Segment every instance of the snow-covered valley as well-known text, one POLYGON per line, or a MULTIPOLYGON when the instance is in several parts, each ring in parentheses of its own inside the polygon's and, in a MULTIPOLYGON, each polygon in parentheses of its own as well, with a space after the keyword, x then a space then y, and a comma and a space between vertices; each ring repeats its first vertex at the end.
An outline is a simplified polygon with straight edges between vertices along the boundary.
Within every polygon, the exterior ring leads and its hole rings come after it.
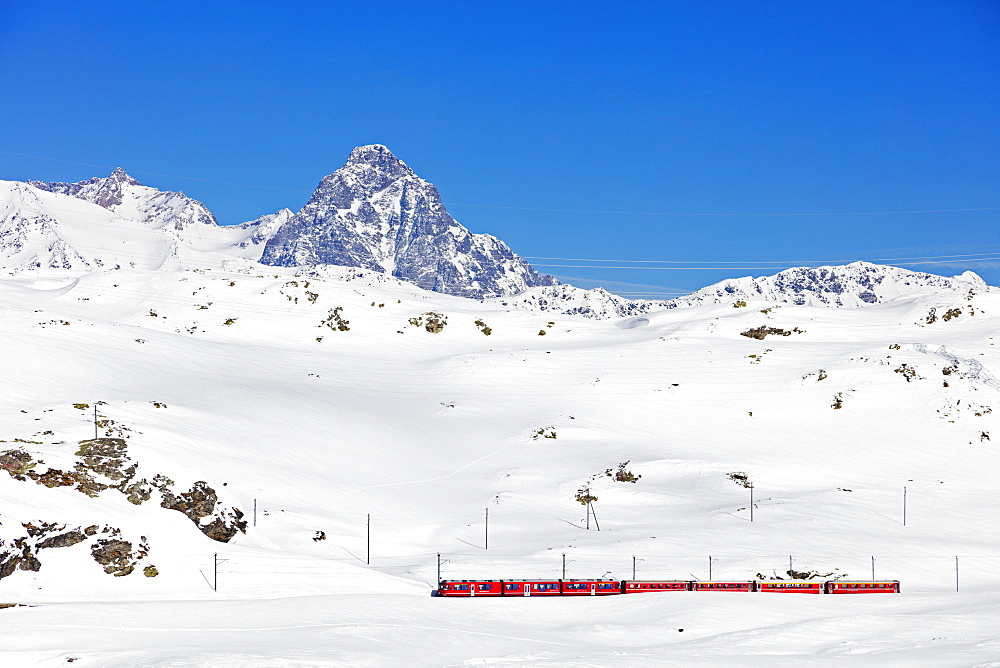
POLYGON ((1000 522, 994 501, 1000 407, 1000 293, 937 287, 857 308, 738 301, 652 311, 636 317, 599 320, 452 297, 354 270, 306 275, 293 269, 249 265, 245 270, 20 271, 0 280, 0 386, 5 472, 0 472, 0 553, 21 539, 18 566, 0 580, 0 602, 27 605, 0 610, 3 665, 187 665, 430 665, 528 663, 547 665, 692 665, 855 662, 864 665, 994 665, 1000 657, 1000 522), (855 578, 899 579, 904 593, 896 596, 800 597, 686 592, 587 599, 432 600, 440 553, 442 579, 561 576, 612 577, 725 578, 785 577, 788 569, 855 578), (192 516, 198 481, 213 492, 213 514, 192 516), (107 453, 79 443, 95 437, 94 406, 101 443, 120 438, 125 450, 107 453), (590 529, 576 494, 587 485, 596 498, 590 529), (233 540, 211 540, 205 527, 221 515, 233 540), (108 540, 128 541, 131 553, 98 560, 108 540), (632 484, 605 474, 621 468, 642 477, 632 484), (75 531, 73 544, 41 543, 75 531), (753 522, 749 494, 739 474, 754 484, 753 522))

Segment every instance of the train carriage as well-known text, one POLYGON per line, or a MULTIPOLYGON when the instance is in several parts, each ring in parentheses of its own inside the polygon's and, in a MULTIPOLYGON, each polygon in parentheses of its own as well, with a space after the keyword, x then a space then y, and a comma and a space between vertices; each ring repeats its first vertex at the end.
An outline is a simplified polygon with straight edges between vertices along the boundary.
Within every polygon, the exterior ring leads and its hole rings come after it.
POLYGON ((741 592, 752 592, 756 591, 756 581, 694 581, 692 588, 693 591, 718 591, 741 592))
POLYGON ((824 593, 824 582, 796 581, 766 581, 758 583, 757 587, 757 591, 761 592, 780 593, 819 594, 824 593))
POLYGON ((503 580, 504 596, 546 596, 561 595, 560 579, 555 579, 551 580, 503 580))
POLYGON ((594 596, 618 594, 622 593, 622 581, 611 581, 599 579, 591 580, 562 580, 562 595, 589 595, 594 596))
POLYGON ((464 597, 499 596, 503 595, 502 586, 502 581, 496 580, 453 580, 451 581, 442 581, 437 590, 437 596, 452 597, 464 597))
POLYGON ((669 591, 690 591, 692 583, 689 581, 665 580, 632 580, 630 581, 623 581, 622 592, 627 594, 669 591))
POLYGON ((825 593, 830 594, 854 594, 877 593, 900 593, 900 584, 898 580, 892 581, 829 581, 825 583, 825 593))

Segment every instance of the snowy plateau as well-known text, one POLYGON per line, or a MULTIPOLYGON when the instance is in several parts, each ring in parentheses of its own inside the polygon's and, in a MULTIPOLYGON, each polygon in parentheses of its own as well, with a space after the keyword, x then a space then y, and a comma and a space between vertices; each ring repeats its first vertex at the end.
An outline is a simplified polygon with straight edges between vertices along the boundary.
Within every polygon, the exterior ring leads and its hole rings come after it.
POLYGON ((293 224, 322 206, 336 208, 332 229, 361 222, 324 195, 296 215, 287 210, 241 226, 221 227, 202 205, 178 193, 162 193, 120 173, 78 184, 0 183, 0 416, 0 605, 0 665, 409 666, 493 665, 624 666, 807 665, 1000 666, 1000 520, 996 500, 1000 431, 1000 292, 969 273, 947 278, 863 263, 728 280, 672 302, 629 301, 604 292, 541 284, 495 245, 511 272, 474 300, 390 266, 407 257, 388 248, 390 234, 358 237, 375 265, 342 266, 324 259, 294 267, 261 264, 267 253, 297 258, 308 246, 293 224), (883 596, 784 596, 722 592, 666 592, 636 596, 475 599, 431 598, 440 578, 566 578, 787 579, 790 574, 900 580, 903 593, 883 596), (595 498, 592 517, 576 499, 584 488, 595 498))

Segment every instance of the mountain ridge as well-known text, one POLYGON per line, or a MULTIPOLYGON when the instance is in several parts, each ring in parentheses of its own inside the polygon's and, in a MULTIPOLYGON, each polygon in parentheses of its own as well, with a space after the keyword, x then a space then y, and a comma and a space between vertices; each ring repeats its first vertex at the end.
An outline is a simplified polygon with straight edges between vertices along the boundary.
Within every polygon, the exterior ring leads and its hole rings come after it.
POLYGON ((238 225, 221 226, 205 204, 181 193, 147 187, 118 167, 107 176, 76 182, 0 182, 0 263, 9 270, 55 269, 98 270, 110 268, 217 267, 249 272, 270 266, 297 267, 305 274, 332 274, 326 268, 343 268, 333 272, 356 281, 380 283, 383 277, 404 281, 430 291, 495 302, 506 307, 603 319, 637 316, 656 311, 697 305, 754 301, 840 307, 861 307, 928 290, 979 291, 991 289, 973 272, 947 277, 865 262, 819 267, 793 267, 768 276, 730 278, 671 300, 628 299, 601 288, 586 290, 541 275, 497 237, 472 233, 449 215, 436 188, 380 143, 353 148, 345 165, 322 178, 308 202, 296 213, 287 208, 238 225))
POLYGON ((344 166, 322 179, 307 204, 277 231, 267 244, 260 261, 264 264, 283 266, 334 264, 359 267, 387 273, 432 291, 476 298, 517 294, 530 287, 558 284, 554 278, 539 274, 500 240, 488 234, 473 234, 448 214, 435 187, 420 177, 385 146, 377 144, 354 148, 344 166))

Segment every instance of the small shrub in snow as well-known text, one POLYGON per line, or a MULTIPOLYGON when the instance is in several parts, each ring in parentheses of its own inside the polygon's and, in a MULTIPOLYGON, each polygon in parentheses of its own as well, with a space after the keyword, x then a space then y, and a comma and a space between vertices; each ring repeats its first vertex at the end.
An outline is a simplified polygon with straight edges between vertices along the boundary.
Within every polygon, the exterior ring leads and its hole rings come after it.
POLYGON ((796 327, 789 331, 779 328, 761 326, 761 327, 749 329, 746 331, 739 333, 743 336, 759 340, 763 340, 768 334, 784 336, 789 336, 793 333, 804 333, 804 331, 796 327))
POLYGON ((951 308, 945 312, 941 319, 944 321, 948 321, 954 318, 961 316, 962 312, 960 308, 951 308))
POLYGON ((335 331, 350 331, 349 321, 344 319, 341 314, 343 307, 338 307, 330 309, 327 318, 321 321, 319 327, 325 326, 335 331))
POLYGON ((630 462, 630 460, 619 464, 617 470, 613 472, 610 468, 606 470, 605 475, 612 478, 614 481, 618 482, 637 483, 642 476, 634 474, 626 468, 630 462))
POLYGON ((447 316, 434 312, 427 312, 418 316, 412 317, 408 320, 409 324, 416 327, 423 326, 428 333, 439 333, 443 330, 447 323, 447 316))

